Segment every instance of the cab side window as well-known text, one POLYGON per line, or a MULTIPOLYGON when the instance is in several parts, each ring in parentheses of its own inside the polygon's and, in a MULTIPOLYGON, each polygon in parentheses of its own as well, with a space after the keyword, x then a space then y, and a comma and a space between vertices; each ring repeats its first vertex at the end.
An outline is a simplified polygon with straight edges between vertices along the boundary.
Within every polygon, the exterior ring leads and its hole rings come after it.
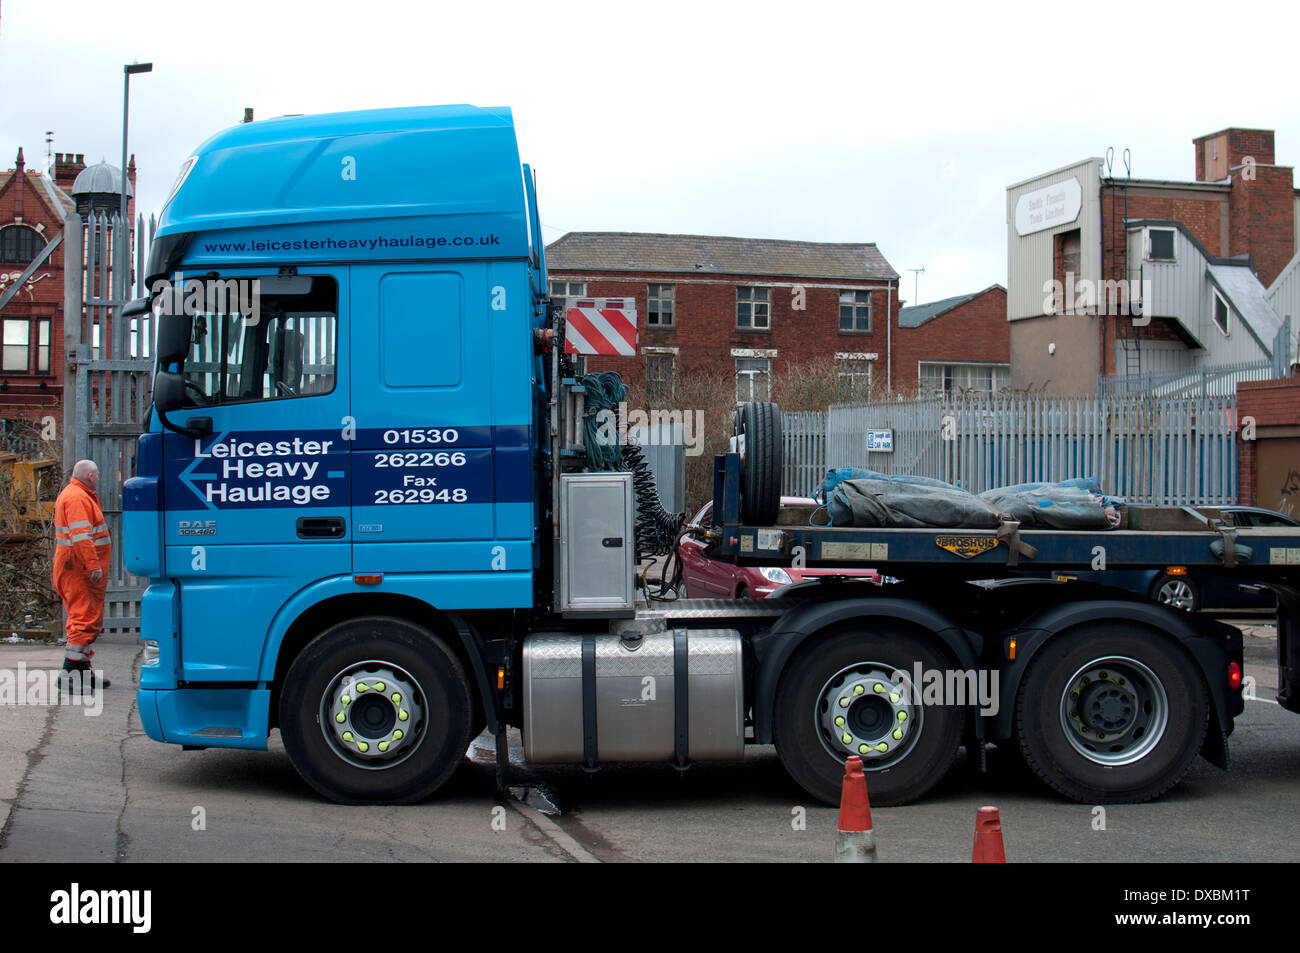
POLYGON ((259 295, 257 308, 233 313, 210 311, 193 316, 190 354, 185 366, 187 396, 195 406, 284 399, 331 393, 337 378, 337 283, 325 276, 292 276, 292 284, 265 278, 273 290, 259 295))

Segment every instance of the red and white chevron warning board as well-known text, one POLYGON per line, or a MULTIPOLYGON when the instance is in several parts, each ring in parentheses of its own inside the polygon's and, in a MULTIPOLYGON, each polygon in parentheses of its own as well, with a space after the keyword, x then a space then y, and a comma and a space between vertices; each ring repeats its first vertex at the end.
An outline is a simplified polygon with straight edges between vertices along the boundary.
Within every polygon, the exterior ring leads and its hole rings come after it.
POLYGON ((566 303, 566 321, 565 350, 569 353, 588 355, 635 356, 638 342, 636 302, 634 298, 567 298, 566 303))

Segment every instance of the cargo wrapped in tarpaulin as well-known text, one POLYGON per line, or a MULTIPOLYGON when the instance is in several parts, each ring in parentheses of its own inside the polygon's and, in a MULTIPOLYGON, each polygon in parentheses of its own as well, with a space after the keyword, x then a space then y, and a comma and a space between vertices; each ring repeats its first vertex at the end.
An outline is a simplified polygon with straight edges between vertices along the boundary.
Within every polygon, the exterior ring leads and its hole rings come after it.
POLYGON ((1097 478, 1078 478, 1056 483, 1027 483, 990 490, 977 496, 943 481, 908 475, 892 475, 854 468, 829 470, 823 492, 831 525, 894 528, 946 528, 995 529, 1006 519, 1019 521, 1023 527, 1074 529, 1109 529, 1120 522, 1114 504, 1099 495, 1100 489, 1097 478))

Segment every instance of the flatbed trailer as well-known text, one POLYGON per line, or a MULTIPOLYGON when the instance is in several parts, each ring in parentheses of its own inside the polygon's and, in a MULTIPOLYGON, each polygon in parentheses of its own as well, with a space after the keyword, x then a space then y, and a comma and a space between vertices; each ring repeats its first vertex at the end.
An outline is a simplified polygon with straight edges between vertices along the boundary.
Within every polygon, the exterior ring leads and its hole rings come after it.
MULTIPOLYGON (((1300 529, 1239 527, 1216 507, 1166 506, 1123 507, 1120 528, 1095 531, 1022 528, 1008 519, 996 530, 812 525, 826 511, 809 506, 784 507, 777 525, 755 526, 742 521, 746 461, 735 453, 716 458, 713 525, 695 528, 711 557, 750 565, 872 568, 902 581, 884 586, 831 578, 776 590, 770 631, 756 635, 755 738, 776 741, 791 772, 811 789, 814 765, 782 745, 780 682, 794 675, 790 660, 804 651, 804 668, 821 672, 823 689, 802 693, 820 710, 836 703, 831 666, 810 661, 816 640, 835 628, 875 639, 882 664, 862 664, 882 677, 886 667, 910 674, 926 648, 944 655, 944 683, 956 672, 967 689, 964 705, 963 741, 972 751, 989 742, 1014 742, 1043 781, 1067 796, 1096 803, 1150 799, 1174 784, 1197 752, 1226 769, 1232 721, 1243 710, 1241 633, 1208 617, 1177 611, 1119 589, 1075 581, 1068 573, 1177 568, 1216 573, 1270 590, 1278 597, 1278 704, 1300 712, 1294 668, 1300 645, 1300 529), (978 712, 969 697, 984 674, 996 688, 978 712)), ((917 679, 884 678, 886 698, 903 686, 916 698, 926 691, 917 679)), ((889 751, 883 751, 873 767, 883 781, 891 773, 889 751)), ((833 720, 819 732, 823 747, 835 724, 833 720)), ((818 789, 829 793, 829 774, 818 789)))

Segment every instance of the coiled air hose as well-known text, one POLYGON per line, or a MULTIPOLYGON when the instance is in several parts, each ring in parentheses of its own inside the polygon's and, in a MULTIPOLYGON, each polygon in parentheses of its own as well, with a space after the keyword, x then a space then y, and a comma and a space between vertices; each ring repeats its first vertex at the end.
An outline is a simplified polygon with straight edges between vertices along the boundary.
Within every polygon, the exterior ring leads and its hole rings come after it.
POLYGON ((627 389, 615 371, 584 375, 577 381, 585 390, 584 439, 588 471, 611 470, 624 471, 632 473, 636 509, 635 532, 637 562, 648 556, 663 555, 673 551, 685 514, 670 514, 664 508, 657 492, 657 484, 641 447, 632 442, 621 443, 618 422, 619 404, 626 399, 627 389))

